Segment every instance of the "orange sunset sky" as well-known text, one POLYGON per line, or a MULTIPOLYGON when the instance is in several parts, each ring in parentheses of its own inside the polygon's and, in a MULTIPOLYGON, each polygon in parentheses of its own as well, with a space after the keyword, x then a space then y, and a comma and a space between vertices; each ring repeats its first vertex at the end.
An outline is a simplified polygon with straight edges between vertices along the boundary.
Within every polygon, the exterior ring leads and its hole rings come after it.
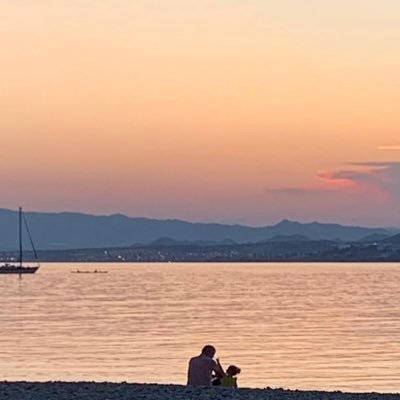
POLYGON ((0 4, 0 136, 0 207, 47 211, 68 210, 104 214, 120 212, 129 215, 259 225, 274 223, 284 218, 306 221, 316 220, 365 225, 400 226, 400 2, 396 0, 169 0, 3 0, 0 4))

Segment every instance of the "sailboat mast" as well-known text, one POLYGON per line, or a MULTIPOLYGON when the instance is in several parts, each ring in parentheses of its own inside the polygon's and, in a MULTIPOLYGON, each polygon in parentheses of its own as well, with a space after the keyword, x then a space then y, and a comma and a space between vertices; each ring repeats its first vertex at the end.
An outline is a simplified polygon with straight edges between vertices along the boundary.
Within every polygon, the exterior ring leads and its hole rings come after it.
POLYGON ((19 259, 20 265, 22 268, 22 209, 23 208, 19 207, 19 259))

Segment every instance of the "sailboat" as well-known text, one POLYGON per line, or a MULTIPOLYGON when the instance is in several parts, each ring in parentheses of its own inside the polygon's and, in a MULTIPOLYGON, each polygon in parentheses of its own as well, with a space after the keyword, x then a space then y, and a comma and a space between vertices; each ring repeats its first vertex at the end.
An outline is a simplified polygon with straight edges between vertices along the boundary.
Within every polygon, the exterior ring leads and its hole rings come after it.
POLYGON ((19 211, 19 256, 18 260, 16 264, 6 262, 6 263, 0 266, 0 274, 32 274, 36 272, 40 267, 37 255, 27 223, 25 217, 22 212, 22 208, 20 206, 19 211), (22 237, 22 218, 24 221, 25 225, 34 254, 37 261, 37 265, 31 266, 23 265, 22 237))

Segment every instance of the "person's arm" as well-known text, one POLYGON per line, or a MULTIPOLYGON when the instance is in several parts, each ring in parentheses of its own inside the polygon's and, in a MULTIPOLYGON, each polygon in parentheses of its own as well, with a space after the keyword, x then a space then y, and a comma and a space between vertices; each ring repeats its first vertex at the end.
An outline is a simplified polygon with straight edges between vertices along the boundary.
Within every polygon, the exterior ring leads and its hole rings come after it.
POLYGON ((222 366, 219 359, 217 357, 216 362, 216 368, 214 370, 218 377, 219 376, 221 378, 225 376, 226 375, 222 366))

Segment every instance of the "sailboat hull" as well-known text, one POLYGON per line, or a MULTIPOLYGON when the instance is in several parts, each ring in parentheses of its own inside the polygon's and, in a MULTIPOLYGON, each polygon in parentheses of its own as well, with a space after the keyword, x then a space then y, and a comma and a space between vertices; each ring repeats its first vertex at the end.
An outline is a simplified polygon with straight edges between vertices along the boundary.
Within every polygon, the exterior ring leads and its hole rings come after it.
POLYGON ((18 263, 14 263, 6 262, 0 266, 0 274, 19 274, 17 275, 26 274, 32 274, 36 272, 39 268, 38 264, 34 266, 24 266, 23 263, 22 233, 22 221, 24 218, 25 225, 32 247, 35 257, 38 260, 37 254, 33 243, 25 216, 23 216, 21 207, 19 207, 19 252, 18 263))
POLYGON ((0 274, 32 274, 36 272, 39 268, 39 266, 29 267, 9 265, 2 265, 4 266, 0 266, 0 274))

